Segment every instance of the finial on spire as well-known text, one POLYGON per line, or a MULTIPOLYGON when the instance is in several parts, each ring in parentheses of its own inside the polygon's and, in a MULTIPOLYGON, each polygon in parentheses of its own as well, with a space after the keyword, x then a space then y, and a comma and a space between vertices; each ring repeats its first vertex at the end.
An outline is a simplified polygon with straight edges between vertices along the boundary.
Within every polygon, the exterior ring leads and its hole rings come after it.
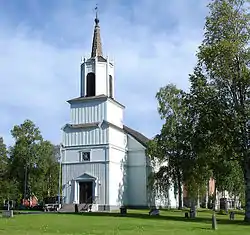
POLYGON ((98 5, 97 3, 95 8, 96 14, 95 22, 97 26, 99 22, 98 15, 98 5))

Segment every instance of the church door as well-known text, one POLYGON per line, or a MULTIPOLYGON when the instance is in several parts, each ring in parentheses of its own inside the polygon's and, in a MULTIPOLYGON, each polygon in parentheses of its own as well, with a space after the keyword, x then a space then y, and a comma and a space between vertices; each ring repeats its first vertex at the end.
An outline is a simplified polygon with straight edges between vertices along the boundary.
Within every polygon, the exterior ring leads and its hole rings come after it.
POLYGON ((80 182, 79 185, 80 190, 79 191, 79 203, 81 204, 88 203, 92 203, 93 201, 93 182, 91 181, 89 182, 80 182))

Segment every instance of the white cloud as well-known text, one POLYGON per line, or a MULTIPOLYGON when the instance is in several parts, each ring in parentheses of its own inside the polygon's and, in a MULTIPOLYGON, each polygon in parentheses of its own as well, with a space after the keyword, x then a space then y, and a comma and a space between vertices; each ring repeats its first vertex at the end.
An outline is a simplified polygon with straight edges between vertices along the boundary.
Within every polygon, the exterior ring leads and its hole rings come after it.
MULTIPOLYGON (((32 21, 19 24, 17 28, 10 24, 10 19, 6 18, 0 26, 0 91, 1 95, 0 106, 1 121, 0 126, 0 135, 4 136, 8 144, 10 143, 9 130, 16 124, 20 124, 27 118, 33 120, 40 128, 44 137, 56 143, 60 142, 60 127, 69 120, 69 107, 65 100, 79 95, 79 68, 81 56, 90 52, 90 46, 92 38, 93 18, 92 12, 85 15, 80 15, 80 10, 71 5, 63 5, 53 13, 51 19, 38 29, 34 28, 32 21)), ((140 1, 129 10, 131 14, 121 13, 122 6, 117 4, 105 8, 101 15, 101 31, 104 50, 115 57, 116 71, 116 98, 127 107, 125 119, 129 125, 152 137, 159 129, 160 123, 156 109, 155 94, 159 87, 171 82, 184 89, 188 87, 188 73, 192 72, 195 61, 195 52, 201 40, 205 9, 205 4, 195 5, 189 5, 186 0, 162 1, 156 6, 154 0, 140 1), (152 8, 157 15, 152 14, 152 8), (168 21, 172 23, 168 26, 168 21)))

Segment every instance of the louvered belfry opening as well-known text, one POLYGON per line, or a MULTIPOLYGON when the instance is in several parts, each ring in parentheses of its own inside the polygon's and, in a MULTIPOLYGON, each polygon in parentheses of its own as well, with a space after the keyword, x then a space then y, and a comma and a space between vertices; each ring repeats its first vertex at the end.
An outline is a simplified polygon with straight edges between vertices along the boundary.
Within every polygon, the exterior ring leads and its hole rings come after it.
POLYGON ((91 97, 96 95, 96 83, 95 85, 96 81, 95 74, 93 73, 88 73, 87 76, 87 88, 86 97, 91 97))

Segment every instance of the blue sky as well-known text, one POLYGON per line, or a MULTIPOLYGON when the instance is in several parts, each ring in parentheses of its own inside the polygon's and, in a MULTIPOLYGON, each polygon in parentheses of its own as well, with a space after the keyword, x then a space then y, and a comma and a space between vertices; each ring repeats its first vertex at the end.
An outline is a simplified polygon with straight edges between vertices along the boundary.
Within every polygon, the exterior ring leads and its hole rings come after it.
POLYGON ((44 137, 56 144, 61 141, 61 133, 60 129, 65 123, 70 122, 70 110, 66 100, 79 96, 80 66, 81 57, 90 54, 94 22, 94 4, 99 3, 101 34, 104 53, 109 55, 115 59, 115 89, 116 99, 126 106, 124 119, 126 124, 150 137, 154 135, 160 130, 161 122, 157 113, 157 103, 154 96, 161 86, 172 83, 183 89, 189 89, 188 74, 192 72, 196 61, 195 54, 202 38, 205 17, 207 13, 206 5, 209 1, 189 0, 139 0, 135 1, 129 0, 23 0, 1 0, 0 5, 0 104, 0 134, 8 145, 12 143, 10 131, 15 124, 20 124, 26 119, 31 119, 40 129, 44 137))

